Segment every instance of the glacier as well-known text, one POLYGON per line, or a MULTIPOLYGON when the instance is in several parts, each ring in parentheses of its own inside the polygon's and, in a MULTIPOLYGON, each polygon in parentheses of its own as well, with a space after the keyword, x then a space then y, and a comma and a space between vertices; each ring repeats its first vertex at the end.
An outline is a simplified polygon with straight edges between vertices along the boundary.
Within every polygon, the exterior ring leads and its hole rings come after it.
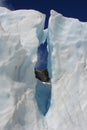
POLYGON ((51 15, 49 21, 49 34, 48 38, 49 52, 49 61, 48 68, 51 76, 52 82, 52 93, 51 106, 47 114, 47 119, 48 125, 50 130, 59 130, 57 129, 64 130, 86 130, 87 118, 86 114, 87 112, 87 101, 86 97, 87 93, 87 23, 80 22, 78 19, 68 18, 65 17, 52 10, 51 11, 51 15))
POLYGON ((38 11, 32 10, 20 10, 12 11, 0 6, 0 130, 44 130, 87 130, 87 115, 86 117, 87 111, 87 77, 87 22, 82 22, 77 19, 71 18, 67 18, 53 10, 51 10, 48 26, 48 29, 44 30, 45 20, 46 15, 38 11), (34 69, 37 59, 37 50, 41 43, 44 43, 47 38, 48 60, 48 65, 47 65, 49 73, 51 80, 51 85, 41 83, 42 82, 35 78, 34 69), (45 116, 41 113, 38 107, 38 100, 40 103, 40 107, 42 107, 42 111, 46 111, 44 106, 46 102, 47 98, 51 100, 50 106, 45 116), (51 98, 49 93, 51 88, 52 86, 51 94, 51 98), (38 95, 42 96, 40 99, 38 95))

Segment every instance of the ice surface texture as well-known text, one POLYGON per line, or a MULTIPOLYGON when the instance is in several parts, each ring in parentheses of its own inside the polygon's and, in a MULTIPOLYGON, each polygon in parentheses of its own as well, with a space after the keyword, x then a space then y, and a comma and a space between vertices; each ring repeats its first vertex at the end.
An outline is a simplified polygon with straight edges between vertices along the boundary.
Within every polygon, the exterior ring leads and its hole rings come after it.
POLYGON ((40 44, 43 40, 44 33, 43 31, 45 19, 45 15, 37 11, 31 10, 27 10, 11 11, 5 8, 0 8, 0 130, 12 130, 16 129, 17 130, 25 130, 23 129, 30 130, 38 130, 38 129, 40 123, 39 118, 40 118, 38 113, 39 113, 35 99, 35 87, 37 83, 37 81, 35 78, 34 72, 35 62, 36 64, 37 49, 40 44))
POLYGON ((51 106, 49 111, 47 115, 47 120, 49 129, 56 130, 83 130, 81 129, 86 130, 87 128, 86 124, 87 124, 87 74, 87 23, 83 23, 75 19, 63 17, 61 14, 59 14, 52 10, 51 15, 49 21, 49 35, 48 40, 49 48, 50 52, 49 57, 50 64, 48 66, 52 79, 52 95, 51 106))
MULTIPOLYGON (((25 10, 11 11, 5 8, 0 7, 0 130, 86 130, 87 128, 87 68, 87 23, 83 23, 77 20, 78 19, 67 18, 56 12, 52 10, 51 15, 49 19, 48 32, 44 31, 45 15, 37 11, 31 10, 25 10), (48 48, 49 52, 48 57, 49 57, 48 64, 48 68, 51 79, 52 93, 51 105, 45 117, 39 112, 35 98, 35 95, 40 105, 45 113, 45 108, 42 107, 44 102, 49 96, 49 92, 46 91, 46 98, 43 94, 41 100, 43 103, 39 102, 40 98, 38 99, 39 92, 38 90, 37 83, 41 90, 41 83, 38 83, 35 77, 34 73, 34 69, 36 61, 37 51, 38 46, 45 41, 47 34, 48 48), (36 86, 36 92, 34 91, 36 86)), ((47 109, 49 107, 46 105, 47 109)), ((45 88, 44 91, 45 94, 45 88)))

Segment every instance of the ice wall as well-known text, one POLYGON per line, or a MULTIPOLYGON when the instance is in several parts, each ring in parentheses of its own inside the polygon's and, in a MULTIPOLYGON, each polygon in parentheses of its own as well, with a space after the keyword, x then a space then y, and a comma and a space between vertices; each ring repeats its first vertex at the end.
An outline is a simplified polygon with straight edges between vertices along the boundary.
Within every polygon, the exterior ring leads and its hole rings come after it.
POLYGON ((48 66, 49 70, 52 80, 52 96, 51 107, 47 115, 47 119, 48 125, 50 130, 77 130, 86 130, 87 128, 87 78, 87 23, 84 23, 72 18, 67 18, 56 12, 52 10, 51 15, 49 21, 49 28, 48 26, 49 34, 48 40, 49 48, 49 64, 48 66))
MULTIPOLYGON (((43 30, 44 29, 45 15, 37 11, 31 10, 25 10, 11 11, 5 8, 0 7, 0 130, 86 130, 87 128, 87 68, 87 23, 79 22, 77 19, 67 18, 56 12, 52 10, 51 15, 49 19, 48 32, 43 30), (35 79, 34 70, 36 59, 37 54, 36 53, 39 45, 46 40, 47 36, 49 55, 48 68, 51 79, 51 85, 48 85, 45 87, 52 86, 52 95, 51 104, 50 108, 45 116, 40 113, 37 106, 35 98, 35 94, 37 99, 41 101, 39 105, 42 107, 44 103, 46 98, 44 94, 43 95, 41 93, 43 88, 45 94, 45 90, 44 86, 41 87, 41 82, 38 84, 37 80, 35 79), (42 96, 43 99, 37 97, 38 95, 42 96), (36 92, 34 91, 36 86, 36 92), (40 91, 37 90, 40 89, 42 90, 40 91)), ((45 105, 43 109, 43 112, 45 109, 45 105)), ((48 93, 46 96, 48 97, 48 93)))
POLYGON ((0 130, 14 130, 14 129, 18 130, 22 130, 26 129, 27 130, 31 129, 35 130, 39 130, 40 119, 39 114, 39 113, 35 99, 35 85, 37 84, 37 80, 35 79, 34 70, 36 59, 37 53, 37 49, 40 44, 44 39, 43 36, 44 36, 44 32, 43 31, 45 19, 45 15, 37 11, 31 10, 25 10, 11 11, 5 8, 0 7, 0 130))
MULTIPOLYGON (((4 59, 2 61, 3 66, 2 67, 1 71, 3 70, 9 76, 13 79, 16 80, 24 81, 27 80, 26 82, 28 82, 27 75, 32 69, 29 69, 34 66, 33 65, 32 63, 35 62, 36 53, 38 45, 40 44, 39 40, 38 36, 39 37, 42 35, 43 31, 45 16, 40 13, 39 13, 36 11, 28 10, 30 11, 25 10, 13 11, 13 12, 6 9, 2 9, 1 7, 0 24, 0 28, 1 49, 0 59, 4 59), (6 63, 6 60, 8 61, 9 58, 10 62, 8 63, 6 63), (12 72, 9 71, 9 67, 11 71, 12 69, 12 72), (24 70, 26 68, 29 70, 24 70), (18 68, 20 72, 19 74, 18 70, 18 68), (5 62, 4 65, 3 62, 4 62, 5 62), (21 71, 22 69, 23 73, 21 71), (17 62, 17 66, 16 64, 17 62), (14 72, 15 70, 15 74, 14 72), (23 74, 24 72, 25 74, 23 74), (24 75, 24 77, 22 76, 24 75), (29 60, 30 59, 32 60, 29 60), (30 65, 31 64, 31 67, 30 65), (18 75, 17 73, 18 72, 18 75)), ((32 80, 33 73, 32 72, 30 77, 31 79, 31 83, 33 79, 32 80)), ((30 84, 30 79, 29 82, 30 84)), ((41 41, 41 38, 40 39, 41 41)))

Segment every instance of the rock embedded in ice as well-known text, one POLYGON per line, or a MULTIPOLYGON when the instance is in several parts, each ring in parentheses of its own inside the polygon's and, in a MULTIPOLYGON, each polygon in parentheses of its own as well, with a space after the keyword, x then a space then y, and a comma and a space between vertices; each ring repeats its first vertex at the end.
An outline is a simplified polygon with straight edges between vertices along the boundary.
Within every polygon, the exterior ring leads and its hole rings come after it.
POLYGON ((49 82, 50 80, 49 76, 48 71, 47 69, 43 70, 39 70, 35 69, 35 77, 43 82, 49 82))

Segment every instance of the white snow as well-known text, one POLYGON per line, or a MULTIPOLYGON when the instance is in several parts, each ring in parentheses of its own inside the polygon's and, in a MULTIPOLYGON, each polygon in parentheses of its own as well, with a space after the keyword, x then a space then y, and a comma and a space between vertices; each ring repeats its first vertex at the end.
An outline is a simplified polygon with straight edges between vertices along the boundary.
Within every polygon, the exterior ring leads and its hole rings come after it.
POLYGON ((87 128, 87 68, 87 23, 80 22, 79 20, 71 18, 67 18, 56 12, 51 9, 51 15, 49 21, 48 29, 44 31, 45 15, 37 11, 33 10, 23 10, 11 11, 5 8, 0 7, 0 130, 86 130, 87 128), (49 57, 48 64, 48 68, 51 79, 51 85, 43 84, 35 79, 34 70, 36 60, 37 56, 37 49, 40 44, 46 40, 47 37, 48 43, 49 57), (35 97, 36 95, 38 101, 43 101, 38 104, 42 107, 47 97, 49 92, 44 89, 44 85, 49 91, 48 86, 52 87, 52 92, 51 105, 45 117, 39 111, 35 97), (42 85, 44 91, 43 95, 41 94, 42 90, 40 89, 42 85), (42 95, 41 99, 37 96, 42 95))
POLYGON ((48 40, 49 48, 49 61, 50 61, 48 66, 52 80, 52 95, 51 106, 49 111, 47 115, 47 120, 49 129, 56 130, 86 130, 87 128, 87 78, 87 23, 83 23, 77 20, 78 19, 67 18, 56 12, 52 10, 51 15, 49 21, 49 28, 48 26, 49 34, 48 40))
POLYGON ((40 119, 38 112, 39 113, 35 99, 35 85, 37 84, 37 80, 35 79, 34 70, 37 54, 37 49, 39 45, 44 39, 46 37, 43 30, 44 26, 45 19, 45 15, 37 11, 31 10, 25 10, 11 11, 5 8, 0 7, 0 130, 15 130, 13 129, 20 130, 25 130, 23 129, 30 130, 28 129, 38 130, 38 124, 40 124, 39 117, 40 119))

